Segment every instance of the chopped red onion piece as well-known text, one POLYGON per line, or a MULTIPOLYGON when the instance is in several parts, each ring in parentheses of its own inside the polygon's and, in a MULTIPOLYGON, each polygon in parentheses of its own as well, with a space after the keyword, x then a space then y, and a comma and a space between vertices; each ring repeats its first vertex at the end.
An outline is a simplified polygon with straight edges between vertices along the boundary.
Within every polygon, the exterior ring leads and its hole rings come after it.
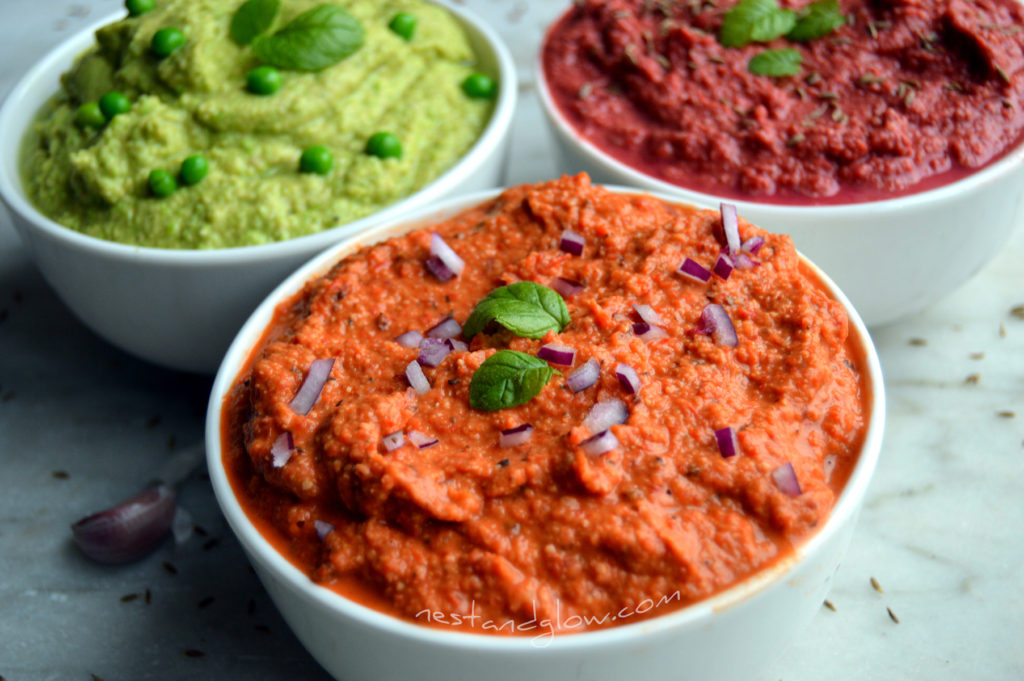
POLYGON ((619 442, 610 430, 606 430, 580 443, 580 447, 590 456, 595 456, 603 454, 616 448, 619 446, 619 442))
POLYGON ((723 307, 717 304, 708 304, 701 313, 701 331, 710 334, 718 345, 733 347, 738 346, 738 338, 734 327, 727 313, 723 307))
POLYGON ((730 427, 715 430, 715 437, 720 453, 723 458, 729 458, 735 456, 739 451, 739 446, 734 429, 730 427))
POLYGON ((668 333, 660 327, 645 322, 633 323, 633 333, 646 342, 650 342, 658 339, 668 337, 668 333))
POLYGON ((304 381, 289 405, 294 412, 301 415, 307 415, 318 399, 334 365, 335 358, 315 359, 311 364, 304 381))
POLYGON ((737 209, 735 205, 724 202, 720 204, 721 225, 723 230, 727 247, 730 254, 737 252, 741 246, 741 242, 738 227, 737 209))
POLYGON ((286 431, 277 437, 274 442, 271 449, 272 461, 273 468, 280 468, 286 465, 292 456, 294 449, 293 437, 291 433, 286 431))
POLYGON ((628 393, 633 394, 638 393, 642 385, 639 377, 635 369, 625 364, 621 363, 616 366, 616 376, 622 386, 628 393))
POLYGON ((422 366, 435 367, 452 351, 452 344, 449 339, 428 338, 424 338, 420 345, 420 351, 417 360, 422 366))
POLYGON ((400 430, 383 437, 382 440, 386 451, 390 452, 404 445, 404 432, 400 430))
POLYGON ((407 434, 408 440, 420 449, 424 449, 439 444, 439 440, 436 438, 416 430, 412 430, 407 434))
POLYGON ((440 260, 454 276, 458 276, 463 270, 466 264, 463 260, 444 240, 438 233, 431 233, 430 254, 440 260))
POLYGON ((802 491, 791 462, 787 462, 777 468, 772 473, 773 479, 780 490, 784 493, 790 496, 795 497, 800 495, 802 491))
POLYGON ((710 280, 712 273, 691 258, 687 258, 679 267, 679 272, 685 276, 700 283, 706 283, 710 280))
POLYGON ((572 297, 585 289, 585 286, 579 282, 560 277, 556 277, 548 285, 557 292, 564 298, 572 297))
POLYGON ((429 256, 425 261, 425 265, 430 272, 441 282, 447 282, 457 275, 437 256, 429 256))
POLYGON ((756 267, 759 263, 751 258, 750 256, 742 252, 738 252, 733 258, 733 263, 736 269, 744 270, 756 267))
POLYGON ((591 433, 600 433, 615 425, 625 423, 629 417, 629 410, 626 404, 621 400, 614 398, 596 403, 591 409, 583 423, 591 433))
POLYGON ((502 430, 499 440, 500 447, 507 448, 517 446, 526 442, 531 438, 534 427, 529 424, 525 424, 511 429, 502 430))
POLYGON ((764 246, 765 242, 764 236, 755 235, 744 241, 741 245, 740 250, 751 255, 756 255, 759 250, 764 246))
POLYGON ((562 232, 560 240, 560 249, 573 255, 581 255, 585 244, 585 238, 581 235, 571 230, 566 229, 562 232))
POLYGON ((426 331, 426 337, 437 338, 454 338, 460 335, 462 331, 461 325, 453 318, 449 316, 439 323, 426 331))
POLYGON ((574 361, 576 353, 575 349, 571 347, 552 343, 548 343, 540 348, 537 353, 537 357, 543 360, 557 364, 567 366, 571 366, 574 361))
POLYGON ((87 556, 101 563, 125 563, 142 557, 155 548, 171 529, 175 512, 175 494, 172 487, 161 484, 146 489, 110 508, 90 515, 71 525, 74 541, 87 556))
POLYGON ((645 322, 651 325, 658 325, 663 323, 663 321, 658 313, 649 305, 640 305, 634 304, 633 307, 640 319, 645 322))
POLYGON ((719 256, 713 268, 714 274, 724 280, 728 279, 734 268, 733 262, 728 255, 723 252, 719 256))
POLYGON ((322 541, 332 532, 334 531, 335 527, 333 524, 319 520, 315 520, 314 525, 318 538, 322 541))
POLYGON ((465 342, 457 339, 451 338, 453 339, 447 339, 449 347, 453 351, 469 351, 469 345, 465 342))
POLYGON ((394 338, 394 341, 400 345, 407 348, 417 348, 422 340, 423 338, 423 334, 417 330, 410 330, 394 338))
POLYGON ((195 524, 190 513, 180 505, 177 505, 173 517, 171 530, 174 541, 176 547, 181 547, 190 539, 193 533, 195 524))
POLYGON ((405 375, 411 387, 415 389, 418 394, 422 395, 428 392, 431 388, 430 382, 425 375, 419 361, 412 361, 406 366, 405 375))
POLYGON ((573 392, 577 393, 595 384, 599 378, 600 372, 600 362, 596 359, 592 358, 568 376, 565 382, 573 392))

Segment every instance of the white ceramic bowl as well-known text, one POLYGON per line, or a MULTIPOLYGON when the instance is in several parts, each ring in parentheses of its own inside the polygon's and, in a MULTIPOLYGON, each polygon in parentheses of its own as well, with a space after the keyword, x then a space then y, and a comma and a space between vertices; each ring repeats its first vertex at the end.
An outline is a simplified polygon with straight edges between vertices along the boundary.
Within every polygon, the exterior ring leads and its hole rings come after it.
POLYGON ((0 107, 0 197, 9 209, 16 230, 47 282, 81 321, 109 342, 134 355, 169 368, 213 374, 237 329, 259 301, 287 274, 322 249, 381 220, 450 195, 500 185, 517 91, 516 72, 509 52, 495 32, 477 18, 447 0, 431 0, 447 8, 463 26, 479 59, 480 69, 495 78, 500 86, 491 119, 480 138, 457 164, 419 191, 371 216, 315 234, 266 245, 204 251, 146 248, 105 241, 65 228, 40 213, 27 199, 18 170, 19 148, 25 132, 42 105, 58 90, 60 76, 92 42, 94 30, 121 17, 123 12, 105 18, 61 44, 27 72, 0 107))
MULTIPOLYGON (((881 447, 885 413, 883 385, 879 362, 864 323, 838 288, 811 264, 833 296, 843 304, 850 318, 850 329, 864 347, 866 373, 872 396, 868 429, 858 461, 826 524, 791 556, 713 597, 657 618, 604 630, 553 637, 545 640, 444 631, 405 621, 360 605, 314 583, 261 536, 238 502, 223 466, 220 437, 222 401, 274 315, 275 306, 300 290, 304 283, 326 273, 336 261, 360 248, 458 213, 493 197, 494 191, 469 196, 419 210, 401 219, 378 219, 373 226, 320 254, 285 280, 253 313, 232 343, 215 379, 207 412, 206 441, 209 472, 218 503, 270 596, 301 642, 330 674, 346 681, 480 681, 533 681, 659 679, 746 681, 757 677, 820 608, 835 571, 848 545, 881 447)), ((653 194, 673 202, 673 197, 653 194)))
POLYGON ((617 160, 581 136, 556 105, 546 83, 541 56, 535 67, 539 99, 554 132, 559 159, 558 167, 567 172, 587 171, 596 182, 634 186, 675 196, 679 200, 700 205, 714 205, 723 200, 733 203, 748 221, 772 232, 790 234, 798 248, 828 273, 852 301, 868 325, 875 326, 893 322, 931 305, 976 274, 1007 242, 1014 228, 1024 220, 1024 145, 1018 146, 997 162, 958 181, 931 190, 887 200, 850 204, 815 206, 783 205, 718 197, 665 182, 617 160))

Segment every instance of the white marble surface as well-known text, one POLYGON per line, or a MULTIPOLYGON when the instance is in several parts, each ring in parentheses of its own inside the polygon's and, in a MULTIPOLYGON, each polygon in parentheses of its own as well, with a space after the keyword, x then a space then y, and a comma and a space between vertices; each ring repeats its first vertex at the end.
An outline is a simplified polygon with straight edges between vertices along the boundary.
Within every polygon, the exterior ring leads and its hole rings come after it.
MULTIPOLYGON (((172 449, 200 439, 209 379, 161 370, 121 354, 84 329, 51 293, 23 251, 5 215, 0 215, 0 677, 9 681, 56 679, 173 679, 196 675, 228 681, 258 679, 327 679, 280 620, 219 515, 206 479, 197 476, 183 486, 183 501, 205 532, 177 551, 168 543, 139 564, 113 569, 96 566, 80 556, 70 542, 68 523, 138 488, 172 449)), ((1024 302, 1024 229, 1019 229, 1003 253, 964 287, 924 313, 874 333, 883 362, 889 399, 889 426, 881 459, 855 538, 829 597, 836 610, 821 609, 804 635, 767 671, 765 679, 791 681, 859 679, 1024 680, 1024 496, 1024 322, 1009 311, 1024 302), (872 588, 874 576, 885 592, 872 588)), ((542 27, 567 3, 549 1, 465 0, 466 5, 492 22, 510 43, 520 68, 521 103, 506 183, 540 180, 559 172, 549 154, 550 141, 534 97, 531 70, 542 27)), ((78 27, 118 7, 116 0, 1 0, 0 5, 0 93, 5 94, 28 65, 78 27)))

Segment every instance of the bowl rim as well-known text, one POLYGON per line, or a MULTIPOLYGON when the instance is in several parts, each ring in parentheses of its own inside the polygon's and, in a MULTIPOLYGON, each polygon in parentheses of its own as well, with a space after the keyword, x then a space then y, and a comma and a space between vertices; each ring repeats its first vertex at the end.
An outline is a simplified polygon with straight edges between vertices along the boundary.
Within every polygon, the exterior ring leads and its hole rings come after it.
POLYGON ((1016 170, 1024 161, 1024 138, 1001 153, 1001 157, 956 180, 927 189, 878 200, 818 205, 808 204, 785 204, 759 201, 755 198, 722 196, 671 183, 639 170, 613 157, 578 132, 555 102, 548 86, 544 64, 545 49, 556 27, 574 9, 570 7, 546 27, 535 60, 533 72, 536 79, 536 88, 541 107, 559 137, 604 171, 616 175, 620 180, 653 191, 666 193, 695 203, 723 201, 737 205, 741 212, 756 211, 759 219, 770 220, 791 217, 797 212, 801 218, 826 220, 840 216, 855 219, 868 219, 881 213, 915 209, 924 205, 954 201, 978 188, 999 180, 1016 170))
MULTIPOLYGON (((518 81, 514 62, 508 49, 496 31, 473 13, 449 0, 424 0, 447 9, 472 37, 479 37, 491 53, 479 55, 478 61, 494 61, 500 87, 488 123, 472 146, 447 170, 412 193, 364 217, 314 233, 263 244, 211 249, 163 248, 126 244, 88 235, 58 223, 38 210, 23 191, 20 178, 10 176, 4 163, 0 163, 0 196, 10 209, 32 226, 54 239, 67 242, 70 246, 112 259, 130 259, 146 263, 185 267, 197 265, 219 265, 243 261, 264 262, 316 252, 343 238, 363 230, 379 219, 390 219, 418 206, 437 200, 437 195, 451 190, 476 171, 501 144, 504 137, 510 131, 518 93, 518 81)), ((21 75, 0 106, 0 154, 13 155, 16 169, 20 162, 21 147, 26 131, 39 109, 12 136, 12 118, 24 110, 26 92, 40 79, 65 70, 72 61, 95 41, 94 34, 97 29, 126 17, 126 11, 121 9, 92 22, 56 45, 21 75)))
MULTIPOLYGON (((364 627, 412 641, 463 650, 502 652, 520 652, 539 649, 531 636, 502 636, 456 630, 447 630, 415 623, 362 605, 316 583, 274 548, 253 524, 237 500, 223 465, 221 446, 221 408, 223 400, 281 301, 299 291, 306 282, 327 272, 336 261, 363 246, 418 228, 473 207, 500 194, 501 188, 454 197, 422 207, 399 218, 383 219, 361 234, 349 237, 315 256, 287 277, 259 304, 236 335, 216 374, 207 407, 205 435, 208 468, 218 505, 251 560, 257 562, 304 597, 364 627)), ((851 333, 858 338, 864 354, 864 370, 871 395, 867 428, 856 463, 825 524, 790 554, 711 597, 652 618, 598 630, 555 635, 544 649, 550 652, 573 650, 583 647, 631 642, 639 635, 651 635, 685 627, 698 626, 715 613, 735 606, 784 581, 805 559, 814 555, 849 523, 855 523, 880 454, 885 423, 886 402, 880 361, 866 326, 846 296, 827 275, 801 253, 799 257, 820 280, 829 295, 842 304, 849 317, 851 333)), ((606 188, 616 193, 641 194, 674 203, 685 203, 676 196, 608 184, 606 188)))

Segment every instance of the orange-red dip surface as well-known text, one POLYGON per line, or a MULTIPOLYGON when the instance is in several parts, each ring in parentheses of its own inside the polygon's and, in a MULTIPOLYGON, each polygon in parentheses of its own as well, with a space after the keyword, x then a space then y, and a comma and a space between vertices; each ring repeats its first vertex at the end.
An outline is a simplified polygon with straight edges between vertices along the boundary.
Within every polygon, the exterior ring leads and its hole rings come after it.
POLYGON ((862 353, 848 337, 848 317, 801 262, 789 240, 740 222, 741 236, 764 235, 759 265, 701 285, 676 272, 687 256, 710 268, 719 252, 718 214, 639 195, 612 194, 580 176, 514 188, 459 216, 358 251, 278 308, 275 320, 224 402, 224 460, 241 503, 269 540, 316 581, 372 607, 426 624, 483 632, 524 633, 572 631, 629 623, 705 598, 786 555, 825 521, 859 451, 871 398, 861 371, 862 353), (425 372, 433 388, 422 396, 410 388, 403 373, 418 352, 391 340, 408 329, 426 330, 450 314, 463 323, 476 303, 497 286, 525 279, 547 285, 556 275, 585 283, 584 291, 567 299, 571 321, 562 333, 531 341, 503 331, 482 334, 425 372), (594 357, 603 365, 599 382, 575 395, 565 384, 566 366, 534 399, 518 407, 487 413, 469 408, 468 391, 473 371, 500 347, 533 354, 547 341, 576 348, 575 368, 594 357), (621 445, 605 455, 589 456, 578 445, 591 435, 582 422, 597 400, 623 399, 631 410, 627 423, 611 427, 621 445), (337 359, 320 398, 307 416, 288 407, 313 359, 337 359), (423 267, 433 230, 467 261, 461 276, 443 284, 423 267), (701 311, 710 301, 724 305, 737 330, 739 345, 725 348, 698 330, 701 311), (633 333, 633 304, 649 304, 659 313, 669 337, 646 343, 633 333), (421 450, 411 443, 386 453, 381 438, 398 430, 433 434, 440 444, 421 450), (771 473, 788 461, 794 466, 803 493, 791 497, 780 490, 771 473), (499 448, 500 431, 527 423, 536 428, 527 445, 499 448), (627 394, 613 372, 619 362, 634 366, 643 383, 637 396, 627 394), (272 465, 271 444, 286 430, 297 448, 283 468, 272 465), (729 425, 737 430, 740 454, 723 459, 713 432, 729 425), (581 257, 558 250, 560 233, 567 227, 587 237, 581 257), (315 521, 334 526, 322 541, 315 521))
MULTIPOLYGON (((619 160, 667 182, 717 195, 786 203, 844 203, 884 199, 958 180, 1019 144, 1024 126, 1024 6, 1017 0, 839 0, 848 22, 827 36, 799 44, 782 38, 737 48, 721 46, 718 38, 723 16, 736 2, 633 0, 579 0, 547 36, 543 52, 544 74, 557 105, 582 136, 619 160), (749 73, 750 57, 769 48, 799 50, 804 61, 799 75, 775 78, 749 73)), ((779 5, 800 11, 810 0, 781 0, 779 5)))

